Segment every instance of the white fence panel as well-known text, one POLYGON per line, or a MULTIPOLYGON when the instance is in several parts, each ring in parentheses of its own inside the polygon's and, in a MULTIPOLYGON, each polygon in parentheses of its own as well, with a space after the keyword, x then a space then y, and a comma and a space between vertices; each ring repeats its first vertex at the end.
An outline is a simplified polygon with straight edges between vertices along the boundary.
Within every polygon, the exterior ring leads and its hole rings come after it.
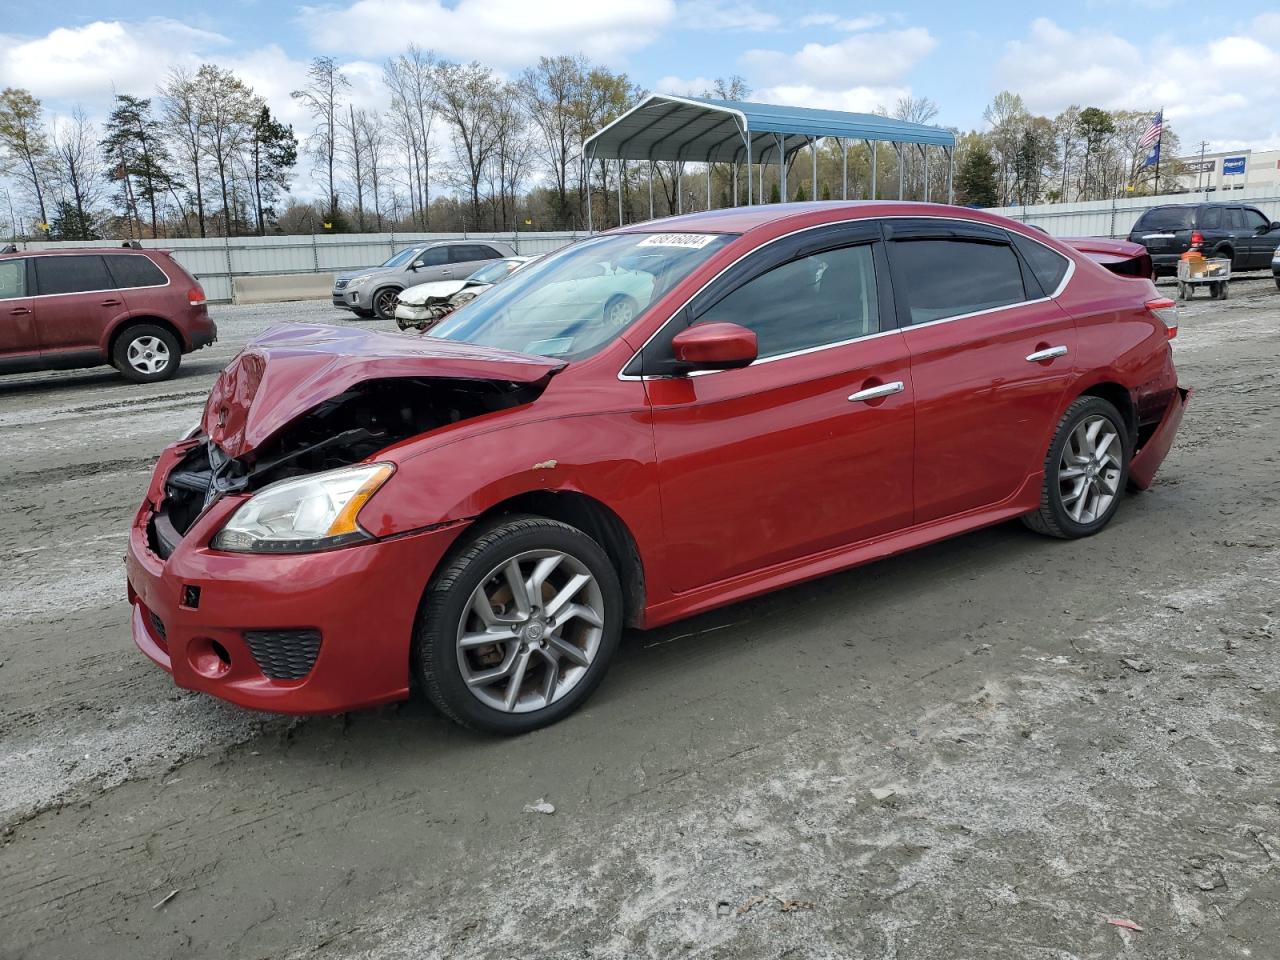
POLYGON ((1255 206, 1274 221, 1280 220, 1280 196, 1274 187, 1257 187, 1243 190, 1224 192, 1187 193, 1098 201, 991 208, 989 212, 1042 227, 1054 236, 1088 236, 1126 238, 1141 213, 1153 206, 1204 202, 1243 203, 1255 206))
MULTIPOLYGON (((340 272, 382 263, 395 253, 417 243, 435 240, 494 240, 509 243, 521 256, 549 253, 588 234, 572 232, 515 232, 509 233, 405 233, 217 238, 178 238, 144 242, 145 247, 172 250, 175 259, 200 281, 210 301, 231 301, 233 277, 340 272)), ((91 241, 19 241, 20 248, 33 250, 75 247, 119 247, 121 240, 91 241)))

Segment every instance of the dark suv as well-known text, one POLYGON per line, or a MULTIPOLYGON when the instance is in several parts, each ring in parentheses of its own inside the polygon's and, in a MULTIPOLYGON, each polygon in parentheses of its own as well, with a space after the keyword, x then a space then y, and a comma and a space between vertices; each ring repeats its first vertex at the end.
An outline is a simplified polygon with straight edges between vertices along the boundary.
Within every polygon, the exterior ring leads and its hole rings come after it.
POLYGON ((164 250, 80 248, 0 254, 0 373, 114 365, 126 379, 141 383, 170 379, 178 369, 182 355, 215 342, 217 330, 207 311, 205 294, 199 283, 164 250))
POLYGON ((1258 209, 1246 205, 1225 203, 1202 203, 1156 206, 1143 213, 1130 232, 1129 240, 1143 245, 1151 256, 1157 276, 1175 274, 1177 262, 1182 254, 1194 248, 1208 257, 1231 258, 1233 271, 1266 269, 1270 266, 1273 253, 1280 244, 1280 222, 1273 222, 1258 209))

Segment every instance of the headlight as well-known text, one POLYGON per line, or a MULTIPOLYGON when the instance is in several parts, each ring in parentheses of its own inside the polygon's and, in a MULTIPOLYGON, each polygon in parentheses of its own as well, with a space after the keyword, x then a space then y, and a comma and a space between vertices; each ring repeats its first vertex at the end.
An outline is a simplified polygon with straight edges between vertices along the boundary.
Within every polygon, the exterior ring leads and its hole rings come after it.
POLYGON ((179 438, 180 443, 191 439, 200 433, 202 425, 203 418, 197 420, 194 424, 181 434, 179 438))
POLYGON ((373 538, 355 521, 360 509, 394 472, 394 467, 386 462, 342 468, 299 478, 276 482, 265 487, 238 508, 212 541, 214 549, 236 552, 293 553, 320 551, 373 538))
POLYGON ((362 275, 349 279, 347 286, 349 287, 358 285, 370 279, 371 275, 362 275))
POLYGON ((454 298, 452 302, 459 305, 475 299, 478 294, 475 292, 465 292, 457 294, 454 298))

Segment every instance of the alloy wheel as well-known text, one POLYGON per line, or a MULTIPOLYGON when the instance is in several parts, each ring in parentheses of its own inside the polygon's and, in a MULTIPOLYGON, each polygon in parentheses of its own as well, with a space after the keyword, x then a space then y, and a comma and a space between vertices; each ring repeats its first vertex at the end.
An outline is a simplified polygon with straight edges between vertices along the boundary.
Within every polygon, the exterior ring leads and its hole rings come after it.
POLYGON ((610 305, 607 312, 607 319, 612 325, 620 327, 630 323, 634 319, 635 311, 633 302, 628 299, 623 298, 610 305))
POLYGON ((375 313, 382 319, 388 319, 393 316, 395 301, 398 294, 396 291, 387 290, 379 293, 376 297, 374 303, 375 313))
POLYGON ((1079 524, 1091 524, 1106 514, 1119 492, 1122 467, 1120 458, 1122 445, 1114 424, 1106 417, 1096 415, 1085 418, 1073 429, 1063 450, 1058 469, 1059 490, 1063 506, 1070 518, 1079 524))
POLYGON ((496 566, 473 592, 457 627, 457 660, 468 691, 488 707, 507 713, 522 713, 541 709, 563 698, 584 679, 598 652, 603 635, 605 613, 602 589, 585 565, 574 556, 557 550, 543 549, 521 553, 496 566))
POLYGON ((132 368, 143 374, 150 376, 161 372, 169 365, 171 358, 170 350, 161 339, 150 335, 138 337, 130 343, 126 355, 127 361, 132 368))

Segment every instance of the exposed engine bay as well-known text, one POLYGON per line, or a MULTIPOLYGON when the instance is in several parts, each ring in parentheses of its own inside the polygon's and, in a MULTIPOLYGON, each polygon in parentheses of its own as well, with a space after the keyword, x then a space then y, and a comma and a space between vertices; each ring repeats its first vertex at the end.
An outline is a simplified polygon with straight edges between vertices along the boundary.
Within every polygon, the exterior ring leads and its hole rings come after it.
POLYGON ((209 505, 225 494, 252 491, 276 481, 355 464, 399 442, 455 423, 533 401, 545 388, 545 382, 531 383, 468 379, 424 378, 398 378, 364 381, 326 400, 291 422, 259 448, 232 459, 207 437, 191 449, 166 479, 166 502, 155 520, 152 546, 165 558, 209 505))

